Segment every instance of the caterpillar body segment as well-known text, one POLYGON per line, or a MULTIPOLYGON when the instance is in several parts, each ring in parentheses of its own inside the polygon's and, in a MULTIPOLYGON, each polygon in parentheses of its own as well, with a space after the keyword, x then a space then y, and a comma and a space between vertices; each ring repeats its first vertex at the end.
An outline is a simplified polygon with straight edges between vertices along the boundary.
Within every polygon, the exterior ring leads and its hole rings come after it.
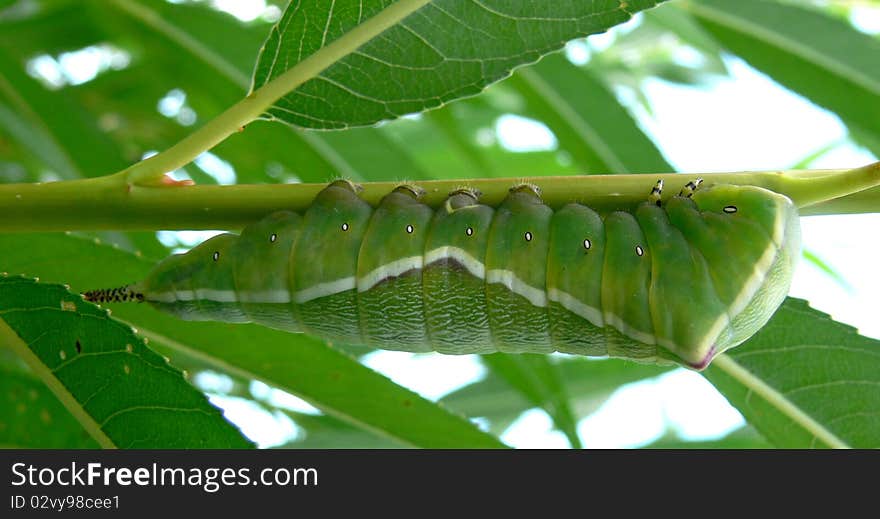
POLYGON ((360 342, 379 348, 415 351, 430 351, 422 293, 423 279, 424 251, 433 213, 430 208, 418 202, 412 190, 399 188, 386 196, 372 215, 358 254, 357 277, 358 316, 361 333, 360 342))
POLYGON ((454 354, 504 352, 562 353, 622 357, 644 362, 677 363, 700 370, 716 355, 744 341, 766 323, 787 294, 800 245, 797 209, 787 197, 758 187, 728 185, 690 187, 660 205, 661 182, 633 212, 618 211, 603 215, 584 205, 570 204, 553 212, 532 187, 518 186, 497 208, 481 204, 474 192, 457 190, 436 211, 418 200, 418 191, 399 187, 374 208, 359 198, 355 186, 342 180, 326 187, 304 213, 278 212, 245 229, 240 237, 226 233, 160 263, 146 279, 128 289, 155 306, 185 319, 253 322, 290 331, 300 331, 333 340, 397 350, 454 354))
MULTIPOLYGON (((335 340, 352 343, 363 343, 357 293, 357 275, 361 246, 373 213, 373 208, 357 196, 352 185, 342 180, 331 184, 317 195, 315 201, 304 214, 301 233, 290 252, 287 267, 290 271, 293 311, 303 331, 315 335, 327 336, 335 340)), ((258 252, 254 251, 254 259, 258 260, 258 252)))
POLYGON ((607 355, 608 333, 612 329, 606 327, 602 311, 602 285, 606 243, 604 223, 600 215, 590 208, 579 204, 570 204, 555 212, 551 224, 551 237, 548 254, 548 312, 554 346, 560 352, 593 356, 607 355), (583 237, 579 248, 570 246, 574 237, 583 237), (584 319, 592 326, 584 326, 584 319), (580 319, 572 319, 572 314, 580 319))
POLYGON ((281 211, 270 215, 258 222, 244 229, 237 243, 237 249, 243 252, 261 250, 260 256, 248 260, 240 256, 233 269, 235 287, 247 287, 250 289, 237 291, 237 299, 246 317, 253 322, 289 331, 301 331, 296 307, 292 302, 290 289, 292 282, 290 260, 291 251, 301 234, 303 218, 298 214, 287 211, 281 211), (257 261, 259 267, 254 266, 257 261))
POLYGON ((536 192, 527 188, 512 190, 508 197, 496 210, 489 233, 489 243, 486 255, 485 287, 489 317, 489 329, 497 350, 508 353, 548 353, 553 352, 547 308, 547 266, 550 223, 554 212, 542 202, 536 192))
POLYGON ((452 194, 442 208, 435 212, 425 246, 422 294, 427 327, 430 331, 431 346, 436 351, 447 354, 490 353, 496 351, 490 329, 487 293, 485 288, 486 258, 494 212, 493 208, 478 203, 476 196, 469 192, 457 192, 452 194))

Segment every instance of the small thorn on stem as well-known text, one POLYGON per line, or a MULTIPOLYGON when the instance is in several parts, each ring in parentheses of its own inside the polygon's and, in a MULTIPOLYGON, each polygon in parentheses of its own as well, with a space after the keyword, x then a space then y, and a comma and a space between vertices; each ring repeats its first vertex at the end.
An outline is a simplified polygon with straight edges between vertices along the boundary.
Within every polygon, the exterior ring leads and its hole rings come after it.
POLYGON ((165 186, 176 187, 191 186, 195 185, 194 181, 190 179, 180 180, 176 180, 169 175, 165 174, 161 179, 161 184, 165 186))

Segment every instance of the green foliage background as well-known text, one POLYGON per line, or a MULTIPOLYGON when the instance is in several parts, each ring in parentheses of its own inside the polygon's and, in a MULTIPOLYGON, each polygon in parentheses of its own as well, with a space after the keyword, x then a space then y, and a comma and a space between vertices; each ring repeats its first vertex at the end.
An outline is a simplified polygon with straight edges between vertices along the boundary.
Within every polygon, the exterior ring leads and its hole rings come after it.
MULTIPOLYGON (((340 177, 366 181, 673 171, 613 91, 626 88, 650 110, 640 86, 650 77, 696 86, 726 73, 723 54, 733 54, 843 119, 855 141, 880 154, 880 39, 857 32, 846 20, 850 4, 832 2, 830 7, 784 0, 673 0, 641 14, 641 23, 580 67, 554 53, 481 92, 482 86, 504 76, 508 68, 540 58, 567 34, 599 30, 627 20, 624 12, 653 7, 654 1, 630 1, 622 11, 617 2, 555 2, 558 20, 490 24, 490 33, 474 36, 484 14, 468 1, 439 25, 423 24, 419 39, 398 31, 370 43, 370 52, 414 66, 432 62, 432 52, 461 53, 461 64, 413 78, 362 56, 346 58, 274 105, 271 121, 254 122, 211 151, 234 168, 237 183, 323 182, 340 177), (514 154, 486 136, 504 113, 542 120, 558 138, 559 150, 514 154), (324 132, 301 128, 343 128, 433 107, 464 95, 472 96, 413 117, 374 126, 324 132), (684 44, 701 53, 700 66, 682 65, 672 57, 684 44), (311 103, 316 96, 334 100, 332 106, 311 103)), ((619 361, 531 355, 482 357, 489 375, 432 403, 360 364, 366 350, 248 325, 180 322, 144 307, 113 306, 113 317, 137 328, 137 336, 53 283, 68 283, 73 291, 124 284, 140 277, 170 250, 151 232, 80 232, 63 234, 7 234, 0 236, 0 271, 39 277, 43 284, 11 276, 0 283, 0 342, 0 445, 19 447, 145 446, 150 447, 244 446, 248 445, 187 381, 201 372, 223 373, 233 382, 220 392, 288 416, 304 431, 285 447, 501 447, 497 436, 527 409, 542 408, 575 448, 581 445, 575 425, 622 385, 666 373, 668 369, 619 361), (252 391, 253 379, 286 390, 315 405, 323 413, 314 416, 279 407, 252 391), (110 340, 104 324, 127 337, 110 340), (44 329, 68 330, 45 338, 44 329), (485 433, 468 419, 488 424, 485 433)), ((277 72, 265 57, 282 55, 292 64, 358 21, 351 11, 326 31, 305 22, 282 23, 259 54, 273 23, 260 19, 244 23, 202 1, 118 0, 0 0, 0 183, 96 178, 128 167, 149 152, 167 149, 244 97, 256 66, 256 85, 277 72), (33 58, 46 55, 61 61, 65 53, 100 44, 128 54, 127 63, 110 63, 90 82, 49 85, 33 74, 33 58), (157 101, 179 88, 195 120, 158 114, 157 101)), ((797 301, 789 299, 768 327, 704 374, 745 416, 750 425, 716 442, 691 444, 671 436, 653 446, 755 448, 765 447, 880 446, 880 346, 797 301)), ((202 185, 218 182, 211 172, 192 163, 180 171, 202 185)), ((325 2, 305 2, 303 8, 323 20, 325 2)), ((348 2, 373 11, 393 2, 348 2)))

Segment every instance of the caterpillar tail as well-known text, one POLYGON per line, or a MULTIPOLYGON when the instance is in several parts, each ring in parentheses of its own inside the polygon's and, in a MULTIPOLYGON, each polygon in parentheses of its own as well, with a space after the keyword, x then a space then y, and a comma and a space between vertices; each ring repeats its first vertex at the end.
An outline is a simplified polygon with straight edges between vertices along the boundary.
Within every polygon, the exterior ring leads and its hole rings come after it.
POLYGON ((145 298, 144 294, 137 289, 135 285, 125 285, 125 286, 114 288, 99 289, 88 291, 82 293, 83 298, 87 301, 95 303, 118 302, 143 302, 145 298))

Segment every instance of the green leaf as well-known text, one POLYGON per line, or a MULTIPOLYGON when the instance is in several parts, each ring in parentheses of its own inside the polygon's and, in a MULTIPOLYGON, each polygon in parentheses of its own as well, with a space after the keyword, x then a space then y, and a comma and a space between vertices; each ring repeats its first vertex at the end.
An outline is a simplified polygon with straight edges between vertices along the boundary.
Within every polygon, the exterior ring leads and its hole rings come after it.
POLYGON ((0 364, 0 448, 98 448, 97 444, 41 380, 35 378, 29 373, 0 364))
POLYGON ((251 445, 201 393, 188 384, 178 370, 172 367, 159 355, 147 348, 128 326, 118 323, 97 307, 59 285, 40 284, 33 280, 21 277, 0 277, 0 342, 14 350, 44 382, 90 435, 103 447, 145 448, 242 448, 251 445))
MULTIPOLYGON (((492 103, 493 98, 511 98, 518 103, 518 97, 503 82, 488 89, 483 95, 449 104, 440 109, 421 114, 416 117, 399 119, 380 126, 377 130, 381 130, 407 151, 407 159, 416 162, 429 177, 439 179, 485 177, 506 177, 572 174, 578 172, 571 164, 571 160, 564 160, 557 150, 530 152, 511 151, 500 144, 497 138, 497 121, 502 116, 518 110, 502 102, 492 103)), ((399 168, 392 168, 371 179, 408 178, 399 168)), ((328 137, 351 132, 324 132, 328 137)))
POLYGON ((843 288, 849 291, 853 291, 853 288, 844 276, 830 265, 821 257, 806 248, 802 252, 802 257, 807 261, 823 272, 836 282, 843 288))
POLYGON ((553 420, 555 427, 564 433, 573 448, 581 448, 581 444, 577 431, 577 421, 570 404, 567 388, 556 365, 551 362, 548 356, 524 354, 520 355, 495 354, 482 356, 485 365, 523 395, 533 406, 544 409, 553 420))
MULTIPOLYGON (((618 359, 597 360, 570 356, 558 358, 557 370, 568 395, 569 406, 577 420, 597 410, 615 390, 625 384, 656 376, 669 371, 668 367, 638 364, 618 359)), ((522 392, 516 389, 495 371, 491 371, 483 380, 454 391, 440 400, 449 408, 473 417, 482 417, 489 421, 491 430, 499 434, 523 412, 534 407, 535 403, 522 392)))
POLYGON ((616 98, 601 82, 587 71, 572 64, 560 54, 546 57, 533 67, 521 69, 505 83, 519 92, 526 101, 527 115, 532 115, 548 124, 559 140, 561 148, 570 153, 574 160, 587 173, 635 173, 673 170, 650 139, 643 133, 627 110, 620 105, 616 98))
POLYGON ((375 434, 370 431, 355 427, 334 417, 325 415, 311 415, 283 410, 297 425, 305 430, 305 434, 283 446, 287 448, 310 449, 322 449, 343 447, 354 449, 379 449, 400 448, 408 446, 397 442, 390 438, 375 434))
POLYGON ((216 73, 245 90, 249 87, 250 81, 249 75, 253 67, 253 58, 265 37, 265 28, 260 24, 244 24, 228 13, 220 12, 203 4, 190 5, 176 2, 133 0, 109 0, 110 5, 159 37, 180 48, 183 52, 214 69, 216 73))
POLYGON ((836 447, 877 448, 880 444, 880 341, 859 336, 854 328, 833 321, 826 315, 809 307, 805 301, 788 298, 765 327, 744 344, 715 359, 704 374, 767 440, 777 447, 792 448, 836 447))
POLYGON ((387 137, 383 128, 358 128, 343 132, 326 133, 320 136, 326 144, 332 148, 349 164, 356 165, 358 177, 368 180, 393 178, 398 175, 402 175, 411 180, 421 180, 432 178, 418 164, 411 156, 406 146, 402 146, 387 137))
POLYGON ((814 163, 818 159, 824 156, 835 149, 846 144, 846 139, 839 139, 828 143, 827 143, 814 150, 803 157, 796 163, 791 166, 791 169, 797 170, 800 169, 809 169, 810 165, 814 163))
POLYGON ((680 8, 678 3, 668 3, 659 8, 645 13, 644 20, 646 25, 653 25, 665 30, 663 34, 674 33, 682 43, 690 46, 700 52, 702 57, 708 62, 702 65, 703 70, 722 73, 727 71, 721 55, 721 46, 694 20, 690 14, 680 8))
MULTIPOLYGON (((279 448, 331 448, 338 447, 363 449, 368 448, 406 448, 408 444, 369 429, 359 427, 333 416, 322 414, 313 414, 291 409, 285 406, 285 402, 274 400, 275 389, 267 393, 262 389, 255 391, 251 381, 235 375, 226 374, 231 382, 230 387, 222 389, 219 394, 246 400, 274 415, 282 414, 294 422, 297 428, 295 436, 279 448)), ((177 363, 182 359, 189 370, 196 373, 192 378, 198 384, 198 372, 206 368, 199 359, 184 356, 177 352, 171 352, 176 355, 177 363)), ((215 376, 218 374, 211 370, 215 376)))
POLYGON ((809 8, 760 0, 702 0, 683 4, 702 25, 731 51, 783 85, 839 115, 849 127, 857 133, 866 132, 873 141, 880 137, 880 69, 877 65, 877 57, 880 53, 880 41, 856 30, 845 22, 809 8))
MULTIPOLYGON (((448 106, 425 113, 424 118, 425 126, 429 126, 434 132, 436 138, 446 139, 449 148, 458 153, 449 153, 450 156, 454 155, 464 163, 464 167, 458 170, 470 171, 473 176, 492 176, 494 171, 484 152, 478 145, 475 139, 470 138, 467 130, 468 126, 463 124, 453 109, 459 105, 448 106)), ((454 178, 454 174, 448 173, 450 178, 454 178)), ((450 171, 453 167, 445 170, 450 171)), ((434 139, 428 139, 429 142, 434 139)))
POLYGON ((410 446, 433 448, 496 448, 504 446, 497 439, 480 431, 465 418, 451 413, 369 369, 347 354, 329 347, 323 341, 299 334, 291 334, 254 325, 233 325, 224 323, 180 322, 147 308, 130 309, 114 308, 115 315, 123 315, 153 342, 161 344, 171 352, 179 351, 198 358, 215 369, 262 381, 296 395, 328 414, 410 446))
POLYGON ((247 126, 245 130, 227 139, 212 150, 220 157, 231 162, 235 166, 238 184, 275 182, 282 183, 292 180, 298 180, 304 182, 325 182, 341 177, 356 179, 363 178, 362 165, 353 161, 343 149, 336 149, 325 140, 326 135, 319 135, 314 132, 296 130, 285 126, 258 121, 247 126))
POLYGON ((98 129, 96 121, 92 120, 85 111, 60 92, 49 92, 42 85, 25 74, 24 67, 15 60, 0 47, 0 122, 22 146, 44 162, 45 166, 61 178, 71 179, 111 173, 126 164, 115 152, 111 141, 98 129), (90 150, 106 150, 102 153, 95 153, 90 150), (6 106, 12 107, 14 111, 7 110, 6 106))
MULTIPOLYGON (((146 151, 168 148, 192 130, 239 99, 249 86, 253 60, 270 25, 265 23, 245 24, 204 4, 193 5, 151 1, 116 0, 112 2, 82 2, 58 3, 23 20, 0 21, 0 32, 10 37, 0 39, 0 106, 0 125, 31 155, 44 163, 29 166, 35 180, 47 167, 66 179, 112 172, 140 159, 146 151), (23 73, 26 60, 40 54, 66 52, 104 41, 130 54, 132 62, 123 69, 109 71, 83 84, 51 91, 23 73), (194 110, 197 120, 191 128, 157 112, 157 102, 176 88, 186 95, 186 107, 194 110), (6 105, 16 108, 7 112, 6 105)), ((301 180, 318 182, 340 176, 357 176, 318 135, 308 135, 277 124, 252 124, 211 151, 234 165, 239 182, 285 181, 281 164, 301 180)), ((192 164, 185 169, 202 184, 214 181, 192 164)), ((0 162, 7 153, 0 145, 0 162)))
MULTIPOLYGON (((236 167, 239 183, 298 180, 306 182, 324 182, 341 176, 353 179, 383 178, 391 168, 409 172, 408 178, 419 179, 430 177, 419 173, 419 167, 411 161, 400 161, 406 154, 405 150, 386 139, 379 128, 371 128, 338 136, 301 131, 277 125, 256 123, 218 145, 214 152, 224 158, 232 159, 236 167), (253 153, 255 143, 259 143, 260 153, 253 153)), ((133 24, 154 33, 169 46, 205 65, 222 80, 245 90, 250 86, 254 57, 266 35, 262 24, 244 24, 227 14, 218 12, 204 5, 176 5, 163 2, 147 2, 131 0, 113 0, 113 5, 132 19, 133 24)))
MULTIPOLYGON (((134 325, 142 335, 149 338, 152 346, 174 357, 176 351, 197 359, 213 369, 231 373, 246 379, 256 379, 299 396, 324 412, 359 427, 369 429, 407 445, 438 448, 455 447, 495 448, 505 446, 494 437, 479 430, 465 418, 451 413, 362 365, 349 355, 329 347, 322 341, 300 334, 291 334, 254 325, 237 325, 225 323, 181 321, 142 304, 113 305, 114 316, 134 325)), ((0 254, 2 269, 39 275, 45 279, 68 282, 80 291, 103 286, 116 286, 142 278, 153 264, 125 252, 71 236, 52 234, 0 235, 0 254), (90 265, 88 269, 76 269, 75 265, 90 265)))
POLYGON ((178 351, 168 351, 175 356, 175 363, 183 367, 193 374, 191 378, 197 386, 214 394, 246 400, 276 417, 281 414, 292 420, 297 428, 294 436, 279 448, 331 448, 338 447, 363 449, 368 448, 403 448, 409 445, 374 431, 353 425, 336 417, 319 413, 314 414, 292 409, 286 406, 286 402, 276 400, 276 390, 271 390, 267 393, 263 388, 255 390, 252 381, 233 374, 220 374, 204 364, 200 359, 189 357, 178 351), (230 382, 228 387, 219 387, 212 383, 209 388, 200 386, 200 373, 207 370, 214 376, 222 376, 230 382))
POLYGON ((764 449, 773 448, 753 427, 744 426, 720 438, 712 440, 700 440, 694 441, 682 439, 675 435, 665 436, 643 447, 649 449, 764 449))
MULTIPOLYGON (((508 75, 515 67, 536 61, 543 55, 561 48, 566 41, 602 31, 627 20, 636 12, 656 5, 662 0, 632 0, 625 2, 542 1, 513 3, 497 0, 438 0, 423 7, 377 37, 361 43, 357 50, 334 63, 317 76, 277 101, 269 111, 270 116, 287 123, 311 128, 336 129, 366 125, 435 107, 458 98, 477 94, 488 85, 508 75)), ((265 43, 254 73, 254 89, 261 87, 377 15, 385 9, 404 8, 407 2, 350 0, 338 0, 332 3, 309 0, 290 4, 265 43)))
MULTIPOLYGON (((243 91, 250 87, 254 56, 265 38, 265 25, 258 23, 245 24, 226 13, 219 12, 203 4, 193 5, 131 0, 112 0, 112 5, 125 15, 121 20, 122 26, 143 34, 143 39, 152 43, 158 38, 167 49, 168 58, 176 57, 183 65, 188 61, 203 64, 213 77, 243 91)), ((267 124, 251 124, 242 134, 233 136, 217 146, 214 152, 234 163, 240 183, 290 180, 285 173, 305 182, 323 182, 338 176, 358 178, 358 173, 318 136, 267 124), (262 153, 254 153, 254 143, 259 143, 262 153), (291 169, 287 173, 282 165, 291 169)), ((235 102, 235 97, 229 97, 229 103, 235 102)))

